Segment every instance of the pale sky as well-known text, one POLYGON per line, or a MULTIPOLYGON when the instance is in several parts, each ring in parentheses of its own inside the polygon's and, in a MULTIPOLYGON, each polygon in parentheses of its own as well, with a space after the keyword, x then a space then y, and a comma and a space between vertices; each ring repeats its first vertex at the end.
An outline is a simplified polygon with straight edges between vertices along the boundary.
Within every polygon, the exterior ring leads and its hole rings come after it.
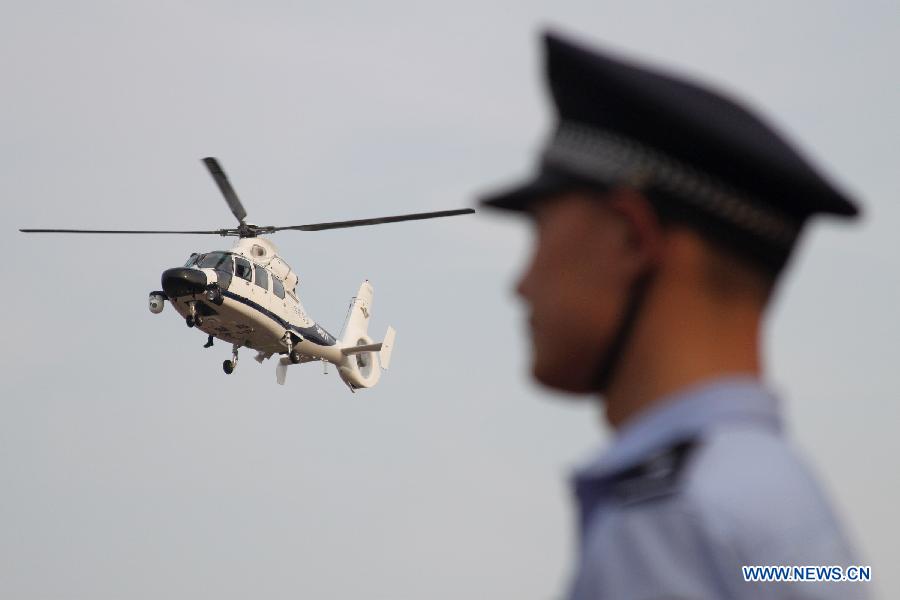
POLYGON ((186 327, 169 306, 160 316, 147 311, 147 293, 159 288, 159 274, 194 252, 229 247, 232 240, 201 236, 24 236, 17 227, 220 228, 234 220, 199 158, 219 156, 255 224, 286 225, 470 206, 478 192, 516 179, 530 168, 549 117, 539 67, 538 32, 548 24, 603 46, 718 83, 761 109, 864 205, 865 218, 852 226, 821 220, 808 231, 766 324, 768 379, 783 396, 790 433, 822 478, 863 553, 882 597, 900 597, 896 560, 900 399, 900 261, 898 184, 900 7, 896 2, 470 2, 129 2, 11 1, 0 6, 0 71, 5 82, 0 117, 0 178, 5 206, 3 332, 0 440, 0 597, 17 599, 370 598, 375 599, 560 598, 572 565, 573 525, 567 477, 572 467, 609 438, 592 403, 553 396, 529 383, 522 310, 509 291, 527 255, 531 235, 525 222, 489 215, 315 233, 281 233, 271 237, 301 277, 301 298, 311 315, 336 334, 351 297, 365 277, 374 282, 373 338, 392 325, 399 331, 391 368, 377 388, 351 395, 333 370, 325 377, 316 364, 292 368, 285 388, 275 385, 275 363, 256 364, 247 350, 233 376, 222 374, 227 345, 202 349, 206 337, 186 327))

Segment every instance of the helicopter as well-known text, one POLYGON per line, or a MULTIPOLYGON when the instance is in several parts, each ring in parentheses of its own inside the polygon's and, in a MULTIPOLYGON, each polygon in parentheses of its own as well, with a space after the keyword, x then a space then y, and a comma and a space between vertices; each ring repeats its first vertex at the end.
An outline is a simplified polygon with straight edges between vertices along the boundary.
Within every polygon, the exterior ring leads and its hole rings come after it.
POLYGON ((150 291, 148 307, 151 313, 160 314, 167 300, 189 327, 198 329, 207 335, 206 348, 212 347, 216 338, 232 346, 231 359, 222 363, 224 374, 232 374, 238 363, 239 349, 245 347, 256 351, 255 360, 260 363, 277 355, 276 382, 284 386, 288 366, 321 360, 326 374, 329 363, 335 365, 339 376, 351 391, 376 386, 383 370, 389 369, 396 331, 389 326, 381 342, 376 342, 367 334, 374 293, 373 285, 365 279, 352 299, 340 334, 335 337, 308 315, 297 294, 298 276, 281 256, 276 246, 262 236, 281 231, 316 231, 463 215, 476 212, 471 208, 292 226, 260 226, 247 222, 247 213, 218 160, 212 156, 202 159, 238 223, 237 227, 212 230, 121 230, 22 228, 23 233, 130 234, 179 234, 233 236, 239 238, 230 249, 191 254, 183 266, 166 269, 161 276, 161 290, 150 291))

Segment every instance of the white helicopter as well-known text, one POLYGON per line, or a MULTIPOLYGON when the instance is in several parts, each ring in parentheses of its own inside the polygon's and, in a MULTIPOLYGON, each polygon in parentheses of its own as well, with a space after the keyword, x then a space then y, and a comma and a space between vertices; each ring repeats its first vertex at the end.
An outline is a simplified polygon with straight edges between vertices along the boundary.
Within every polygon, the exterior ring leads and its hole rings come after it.
POLYGON ((230 375, 238 364, 238 348, 247 347, 257 351, 256 360, 261 363, 274 355, 281 355, 276 370, 277 383, 284 385, 288 365, 317 361, 335 364, 341 378, 351 391, 376 385, 383 369, 388 369, 396 331, 389 326, 382 342, 377 343, 367 334, 374 291, 367 279, 351 302, 341 333, 336 338, 308 316, 297 294, 298 277, 281 257, 275 245, 259 236, 285 230, 314 231, 470 214, 474 209, 459 209, 346 221, 290 226, 259 226, 245 222, 247 214, 216 158, 208 157, 203 160, 239 224, 236 228, 203 231, 145 230, 19 229, 25 233, 166 234, 202 234, 239 237, 231 250, 192 254, 184 266, 165 270, 161 278, 162 290, 149 293, 149 310, 155 314, 162 313, 166 299, 184 319, 188 327, 194 327, 209 335, 205 347, 212 347, 215 337, 232 345, 232 358, 223 362, 223 371, 230 375))

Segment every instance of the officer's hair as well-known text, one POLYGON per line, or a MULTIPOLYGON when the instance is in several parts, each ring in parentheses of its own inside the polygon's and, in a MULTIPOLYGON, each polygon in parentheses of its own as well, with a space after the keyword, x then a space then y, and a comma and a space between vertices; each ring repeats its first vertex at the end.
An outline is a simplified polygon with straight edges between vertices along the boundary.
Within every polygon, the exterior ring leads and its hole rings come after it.
POLYGON ((683 227, 693 232, 702 240, 708 251, 704 275, 710 286, 710 290, 718 296, 727 299, 750 296, 758 299, 761 304, 765 304, 777 283, 778 277, 790 255, 790 248, 780 248, 768 245, 749 234, 730 227, 685 205, 683 201, 654 190, 645 190, 645 195, 650 201, 663 227, 683 227))
POLYGON ((736 253, 721 244, 707 238, 701 234, 700 237, 709 251, 705 253, 705 258, 702 275, 712 293, 726 301, 738 298, 751 298, 764 306, 771 295, 777 280, 777 274, 759 263, 736 253))

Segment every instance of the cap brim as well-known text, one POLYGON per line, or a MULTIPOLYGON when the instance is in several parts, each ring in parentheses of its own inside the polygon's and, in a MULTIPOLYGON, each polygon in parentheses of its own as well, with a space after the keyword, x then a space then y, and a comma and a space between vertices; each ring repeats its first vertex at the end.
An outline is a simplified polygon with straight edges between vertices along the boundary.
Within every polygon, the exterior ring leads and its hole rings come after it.
POLYGON ((596 187, 597 183, 592 184, 568 174, 543 170, 530 180, 515 186, 507 188, 495 193, 482 196, 479 203, 486 207, 504 210, 517 211, 526 211, 533 203, 570 191, 587 187, 596 187))

